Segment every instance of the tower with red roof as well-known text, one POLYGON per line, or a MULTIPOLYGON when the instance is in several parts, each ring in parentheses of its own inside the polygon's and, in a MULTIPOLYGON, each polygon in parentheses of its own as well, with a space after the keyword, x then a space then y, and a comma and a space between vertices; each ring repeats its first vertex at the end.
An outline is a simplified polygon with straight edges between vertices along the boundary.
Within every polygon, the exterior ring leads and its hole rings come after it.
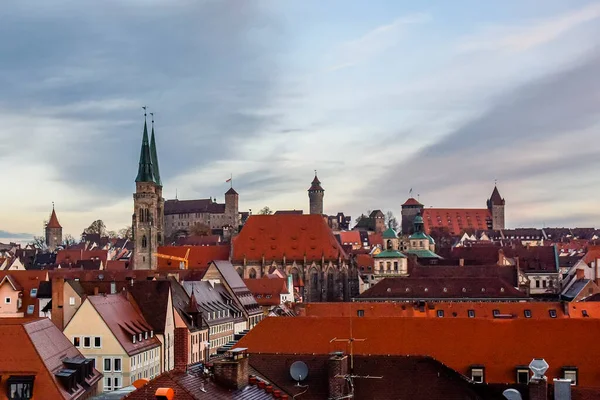
POLYGON ((402 204, 401 217, 401 228, 404 235, 414 233, 414 220, 417 214, 422 214, 424 206, 419 201, 412 197, 411 197, 402 204))
POLYGON ((50 251, 54 251, 62 242, 62 227, 59 222, 53 205, 52 211, 50 219, 45 228, 45 242, 47 246, 50 251))
POLYGON ((321 182, 319 180, 317 176, 317 172, 315 170, 315 177, 311 183, 311 187, 308 189, 310 214, 316 214, 323 215, 323 206, 324 190, 321 186, 321 182))

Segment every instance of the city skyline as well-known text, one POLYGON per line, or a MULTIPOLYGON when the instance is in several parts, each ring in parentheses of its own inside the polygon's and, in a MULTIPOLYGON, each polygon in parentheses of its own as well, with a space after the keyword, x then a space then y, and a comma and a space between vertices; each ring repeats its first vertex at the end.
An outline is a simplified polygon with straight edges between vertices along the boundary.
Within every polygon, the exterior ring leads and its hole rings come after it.
POLYGON ((165 199, 216 198, 222 203, 230 175, 240 196, 240 211, 270 209, 308 209, 307 191, 316 168, 325 191, 324 212, 334 214, 341 211, 355 218, 368 209, 391 210, 398 217, 411 188, 427 207, 484 207, 496 180, 506 203, 506 226, 600 226, 596 199, 600 193, 598 132, 600 128, 599 33, 600 5, 578 0, 567 6, 558 2, 509 2, 481 7, 466 1, 461 13, 442 1, 415 8, 384 0, 361 6, 339 1, 294 3, 248 2, 234 10, 223 2, 154 1, 143 7, 136 0, 103 4, 39 3, 37 7, 9 4, 7 12, 12 18, 0 29, 5 39, 0 41, 3 92, 0 96, 1 146, 0 167, 8 172, 0 217, 0 231, 39 235, 54 203, 64 231, 76 236, 95 219, 102 219, 112 231, 130 225, 143 120, 143 104, 155 113, 157 142, 165 199))

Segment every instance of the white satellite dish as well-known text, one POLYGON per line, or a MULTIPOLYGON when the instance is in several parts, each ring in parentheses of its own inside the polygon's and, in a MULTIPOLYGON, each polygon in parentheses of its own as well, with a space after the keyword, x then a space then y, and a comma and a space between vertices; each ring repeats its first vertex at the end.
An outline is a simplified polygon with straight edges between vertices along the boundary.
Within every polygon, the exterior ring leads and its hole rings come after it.
POLYGON ((519 391, 515 390, 517 389, 505 389, 507 390, 503 391, 503 395, 506 399, 511 400, 522 400, 522 397, 519 391))
POLYGON ((529 369, 533 372, 533 376, 532 379, 542 380, 546 377, 544 375, 547 370, 548 370, 549 366, 547 362, 543 359, 533 359, 529 365, 529 369))
POLYGON ((290 374, 292 378, 298 382, 305 380, 308 374, 308 368, 306 364, 304 362, 300 361, 295 361, 290 367, 290 374))

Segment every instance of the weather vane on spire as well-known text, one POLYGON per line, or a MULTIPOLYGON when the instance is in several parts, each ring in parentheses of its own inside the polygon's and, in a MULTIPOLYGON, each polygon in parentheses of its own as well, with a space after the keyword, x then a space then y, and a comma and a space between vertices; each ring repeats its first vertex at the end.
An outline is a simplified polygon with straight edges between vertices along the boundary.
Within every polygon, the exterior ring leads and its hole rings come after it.
POLYGON ((53 209, 54 211, 55 205, 54 201, 52 201, 52 202, 53 209))
POLYGON ((315 168, 314 173, 315 171, 315 176, 317 176, 317 171, 315 168))
POLYGON ((142 108, 144 111, 144 116, 146 119, 147 113, 147 106, 142 106, 142 108))
POLYGON ((152 122, 151 120, 152 124, 154 124, 154 113, 152 112, 148 113, 151 115, 152 122))

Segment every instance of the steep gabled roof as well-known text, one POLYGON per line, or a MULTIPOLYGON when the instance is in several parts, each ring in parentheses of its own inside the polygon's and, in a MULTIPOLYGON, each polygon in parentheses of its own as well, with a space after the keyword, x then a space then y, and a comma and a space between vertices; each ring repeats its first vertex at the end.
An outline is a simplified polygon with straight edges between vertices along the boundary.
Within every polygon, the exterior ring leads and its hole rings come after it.
POLYGON ((501 197, 497 188, 497 186, 495 186, 493 190, 492 194, 489 200, 490 204, 493 205, 504 205, 505 203, 504 199, 501 197))
POLYGON ((143 136, 138 169, 138 173, 135 182, 149 182, 156 183, 154 172, 154 167, 153 167, 151 151, 148 137, 147 124, 144 120, 143 136))
POLYGON ((311 184, 311 187, 307 190, 310 191, 323 191, 325 190, 321 187, 321 183, 316 174, 315 172, 315 176, 311 184))
POLYGON ((154 328, 155 333, 163 333, 165 328, 165 323, 167 318, 169 298, 170 294, 170 282, 166 280, 159 280, 155 281, 143 281, 135 282, 128 289, 142 313, 147 322, 154 328))
POLYGON ((62 228, 57 218, 56 213, 54 207, 53 207, 50 219, 47 225, 45 226, 48 228, 62 228))
POLYGON ((321 215, 252 215, 248 219, 243 229, 234 241, 232 260, 238 261, 247 260, 260 261, 264 256, 266 260, 281 260, 285 257, 289 261, 295 260, 302 261, 306 255, 307 261, 317 261, 323 257, 327 260, 336 260, 340 257, 345 260, 347 256, 328 225, 321 215))
POLYGON ((410 197, 412 198, 407 199, 402 205, 403 206, 423 206, 423 204, 422 204, 414 198, 410 197))
POLYGON ((244 282, 256 300, 259 305, 276 305, 280 304, 280 295, 288 293, 286 279, 280 278, 259 278, 257 279, 245 279, 244 282))

